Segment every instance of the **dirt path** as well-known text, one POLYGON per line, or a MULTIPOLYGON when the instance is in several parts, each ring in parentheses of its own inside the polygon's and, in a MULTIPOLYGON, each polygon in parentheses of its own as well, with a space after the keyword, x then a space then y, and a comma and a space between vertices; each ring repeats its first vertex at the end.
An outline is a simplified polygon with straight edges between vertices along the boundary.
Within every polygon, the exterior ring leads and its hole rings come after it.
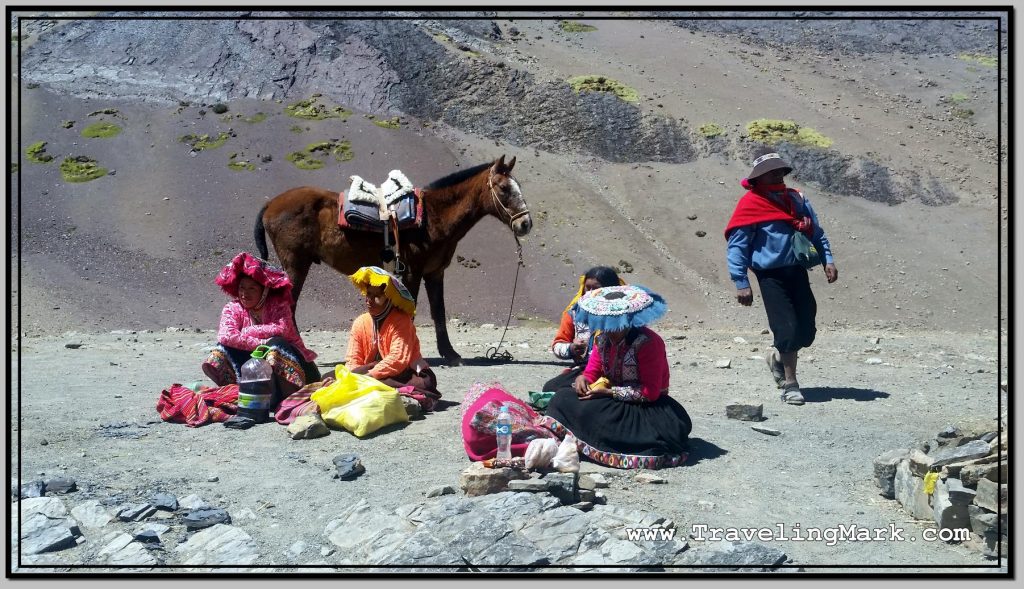
MULTIPOLYGON (((665 327, 674 395, 693 417, 693 454, 686 466, 657 472, 668 481, 664 486, 635 483, 633 473, 588 466, 609 476, 608 503, 647 510, 672 519, 683 534, 700 524, 716 527, 832 527, 844 525, 903 528, 916 542, 770 542, 810 571, 815 564, 866 565, 992 565, 963 547, 921 541, 925 525, 914 522, 896 503, 879 496, 872 480, 872 458, 887 450, 908 447, 965 418, 997 417, 996 334, 822 331, 814 347, 801 357, 800 377, 808 403, 801 408, 781 404, 761 359, 769 335, 665 327), (750 423, 726 419, 724 407, 733 398, 765 403, 765 425, 784 432, 774 438, 751 430, 750 423), (717 359, 731 358, 731 369, 715 369, 717 359), (883 364, 865 364, 867 358, 879 358, 883 364)), ((282 427, 272 423, 242 432, 214 425, 194 429, 160 422, 154 407, 161 388, 202 378, 199 364, 214 333, 176 332, 81 334, 25 338, 13 360, 15 393, 12 417, 23 481, 62 475, 77 479, 80 491, 62 497, 69 507, 93 498, 113 506, 147 498, 156 490, 183 497, 194 494, 235 514, 248 507, 255 515, 235 522, 256 540, 261 553, 257 564, 331 563, 318 550, 327 543, 323 526, 344 507, 366 496, 387 510, 423 499, 426 492, 437 485, 457 485, 458 473, 468 465, 459 436, 459 406, 454 404, 396 431, 360 440, 341 430, 316 440, 290 441, 282 427), (332 456, 358 451, 367 467, 367 475, 347 484, 331 479, 332 456), (308 546, 293 558, 285 555, 300 540, 308 546)), ((552 328, 515 328, 508 333, 515 364, 437 368, 444 399, 457 404, 473 381, 498 381, 521 399, 560 370, 546 349, 552 328)), ((499 340, 500 329, 452 326, 452 341, 465 358, 477 356, 499 340)), ((305 339, 325 363, 343 358, 346 333, 313 331, 305 339)), ((87 562, 104 545, 87 530, 85 544, 46 557, 67 564, 87 562)), ((425 352, 434 353, 432 329, 420 327, 425 352)))

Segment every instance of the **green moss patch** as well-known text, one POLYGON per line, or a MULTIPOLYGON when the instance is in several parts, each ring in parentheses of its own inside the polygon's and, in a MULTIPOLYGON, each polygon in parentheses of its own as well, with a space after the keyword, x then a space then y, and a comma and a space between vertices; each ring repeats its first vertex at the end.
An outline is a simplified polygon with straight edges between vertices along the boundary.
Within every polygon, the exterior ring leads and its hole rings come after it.
POLYGON ((89 113, 88 116, 93 117, 91 116, 108 115, 117 116, 120 112, 116 109, 112 108, 107 108, 89 113))
POLYGON ((378 119, 373 121, 375 125, 383 128, 392 129, 399 129, 401 126, 401 122, 399 116, 395 116, 388 120, 382 120, 378 119))
POLYGON ((28 146, 25 150, 26 157, 32 162, 37 163, 50 163, 54 157, 46 152, 46 148, 47 142, 43 141, 39 141, 28 146))
POLYGON ((324 165, 324 161, 310 157, 310 155, 303 151, 291 152, 286 157, 286 159, 298 168, 305 170, 314 170, 322 168, 324 165))
POLYGON ((354 157, 350 142, 346 140, 331 140, 329 141, 315 142, 308 145, 302 150, 287 155, 286 159, 301 169, 310 170, 321 169, 324 165, 324 161, 318 158, 333 156, 337 162, 351 161, 354 157))
POLYGON ((293 125, 289 130, 294 133, 299 134, 303 133, 305 130, 302 126, 298 125, 293 125))
POLYGON ((583 75, 570 78, 567 81, 572 88, 578 93, 582 91, 601 92, 611 93, 617 96, 624 101, 634 103, 639 102, 640 98, 636 90, 617 81, 604 76, 594 75, 583 75))
POLYGON ((234 171, 255 171, 255 164, 245 160, 235 160, 237 161, 232 161, 227 164, 228 168, 234 171))
POLYGON ((189 134, 180 138, 180 142, 189 144, 194 151, 202 151, 208 149, 213 149, 221 147, 231 135, 226 132, 220 132, 216 139, 211 139, 208 134, 199 135, 189 134))
POLYGON ((597 27, 587 25, 573 21, 565 20, 559 21, 559 26, 563 31, 572 33, 591 32, 598 31, 597 27))
POLYGON ((959 104, 968 100, 968 96, 962 93, 954 93, 949 97, 949 101, 955 104, 959 104))
POLYGON ((718 136, 724 133, 724 129, 716 124, 714 123, 707 123, 700 126, 698 130, 704 137, 711 138, 718 136))
POLYGON ((970 118, 975 114, 973 110, 968 108, 954 108, 952 111, 953 116, 960 118, 970 118))
POLYGON ((830 147, 833 143, 831 139, 808 127, 801 127, 795 122, 786 120, 758 119, 747 124, 747 131, 750 138, 765 144, 772 145, 784 141, 796 145, 824 148, 830 147))
POLYGON ((68 157, 61 163, 60 168, 63 179, 67 182, 74 183, 78 183, 90 181, 107 175, 108 170, 97 165, 97 161, 86 156, 79 156, 75 157, 68 157))
POLYGON ((256 112, 253 116, 249 117, 245 116, 240 116, 241 120, 246 123, 251 124, 261 123, 267 119, 267 114, 262 112, 256 112))
POLYGON ((82 130, 81 135, 88 138, 108 138, 116 136, 121 133, 121 128, 114 124, 107 122, 98 122, 88 126, 82 130))
POLYGON ((310 99, 299 101, 286 107, 285 112, 290 116, 303 119, 312 120, 322 120, 332 118, 338 118, 344 121, 353 113, 341 106, 332 107, 319 103, 320 94, 314 94, 310 99))
POLYGON ((978 63, 986 67, 995 67, 998 65, 998 61, 996 57, 982 54, 965 54, 967 53, 958 55, 958 58, 965 61, 969 61, 978 63))

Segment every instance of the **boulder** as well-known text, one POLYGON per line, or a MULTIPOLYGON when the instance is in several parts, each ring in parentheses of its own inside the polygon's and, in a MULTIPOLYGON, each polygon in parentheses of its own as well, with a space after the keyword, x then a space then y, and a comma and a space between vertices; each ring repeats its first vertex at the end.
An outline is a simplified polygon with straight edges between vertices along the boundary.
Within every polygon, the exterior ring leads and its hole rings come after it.
POLYGON ((139 504, 125 504, 117 511, 117 518, 122 521, 135 522, 145 519, 151 516, 156 512, 156 508, 146 502, 139 504))
POLYGON ((259 556, 256 545, 250 536, 241 529, 225 524, 217 524, 195 534, 186 542, 176 547, 175 552, 181 553, 184 560, 182 564, 189 565, 232 565, 243 566, 252 564, 259 556))
POLYGON ((287 428, 288 433, 292 439, 312 439, 330 435, 330 430, 319 414, 314 415, 303 415, 296 418, 287 428))
POLYGON ((497 493, 506 490, 510 480, 530 478, 528 474, 520 469, 508 468, 486 468, 482 462, 475 462, 460 473, 459 480, 459 486, 467 496, 477 496, 497 493))
POLYGON ((590 473, 581 475, 578 481, 578 485, 582 489, 592 490, 600 488, 607 488, 609 484, 606 478, 601 473, 590 473))
POLYGON ((730 570, 741 570, 746 573, 756 571, 769 571, 782 564, 787 560, 787 555, 779 549, 759 543, 749 542, 740 542, 734 543, 723 540, 717 543, 711 543, 686 551, 671 564, 678 565, 717 565, 707 570, 715 571, 730 570))
POLYGON ((178 503, 177 499, 173 494, 167 493, 156 493, 152 498, 150 502, 157 510, 172 512, 178 510, 178 503))
MULTIPOLYGON (((55 498, 38 497, 23 499, 18 506, 20 510, 20 552, 29 555, 58 551, 75 547, 81 533, 75 521, 69 518, 63 502, 55 498)), ((12 525, 13 529, 17 531, 17 525, 12 525)))
POLYGON ((231 518, 227 511, 221 508, 200 508, 191 511, 181 520, 189 531, 207 528, 218 525, 227 524, 231 524, 231 518))
POLYGON ((19 494, 20 498, 36 498, 44 496, 45 492, 45 482, 38 480, 22 484, 19 490, 19 494))
POLYGON ((932 460, 931 467, 940 467, 951 463, 972 460, 984 457, 988 455, 990 451, 989 444, 980 440, 975 440, 958 447, 949 447, 941 448, 933 452, 930 456, 932 460))
POLYGON ((975 504, 990 511, 1007 513, 1007 484, 999 484, 986 479, 983 479, 978 482, 976 495, 974 501, 975 504))
MULTIPOLYGON (((940 479, 936 483, 932 498, 933 518, 939 529, 957 529, 969 527, 969 519, 966 503, 955 503, 950 500, 949 486, 947 482, 940 479)), ((957 479, 948 479, 953 482, 957 479)))
POLYGON ((976 492, 971 489, 965 488, 960 480, 955 478, 947 478, 944 482, 944 487, 948 493, 950 502, 959 505, 967 505, 973 502, 976 492))
POLYGON ((726 417, 730 419, 734 419, 746 421, 763 421, 763 404, 738 401, 731 401, 726 407, 726 417))
POLYGON ((77 489, 76 481, 72 479, 60 477, 62 478, 56 478, 46 481, 45 486, 45 492, 52 494, 65 494, 76 491, 77 489))
POLYGON ((894 481, 897 467, 901 460, 908 456, 910 452, 908 449, 894 449, 886 452, 876 457, 873 463, 875 482, 881 491, 881 495, 890 499, 895 499, 895 485, 894 481))
POLYGON ((578 473, 572 472, 560 473, 562 472, 553 472, 545 475, 542 480, 546 481, 548 488, 546 489, 564 505, 570 505, 580 501, 577 482, 578 477, 578 473))
POLYGON ((978 483, 981 479, 986 479, 993 482, 1008 481, 1007 461, 993 462, 985 464, 970 464, 963 467, 960 471, 960 479, 964 486, 969 487, 976 487, 978 483))
POLYGON ((922 478, 915 477, 912 473, 910 459, 904 459, 899 463, 894 480, 895 494, 897 500, 914 518, 924 520, 933 519, 933 512, 928 499, 928 495, 924 493, 924 482, 922 478))
POLYGON ((917 449, 912 449, 908 456, 910 469, 913 475, 917 477, 922 477, 930 471, 934 461, 933 457, 926 454, 922 451, 917 449))
POLYGON ((144 566, 157 564, 157 561, 142 544, 133 540, 132 536, 121 532, 97 554, 97 560, 102 563, 117 566, 144 566))
POLYGON ((81 524, 87 528, 101 528, 110 522, 114 517, 102 506, 98 500, 89 500, 75 507, 71 510, 71 515, 81 524))

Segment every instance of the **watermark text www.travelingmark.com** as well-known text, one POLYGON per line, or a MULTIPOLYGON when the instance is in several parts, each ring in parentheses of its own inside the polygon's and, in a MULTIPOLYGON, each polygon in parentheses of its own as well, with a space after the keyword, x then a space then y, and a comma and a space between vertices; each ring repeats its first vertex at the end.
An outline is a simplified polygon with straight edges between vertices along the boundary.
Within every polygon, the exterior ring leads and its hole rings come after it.
MULTIPOLYGON (((834 546, 840 542, 883 541, 894 542, 917 541, 917 536, 907 535, 905 530, 890 523, 888 527, 877 528, 865 527, 854 524, 823 528, 804 528, 797 524, 790 526, 780 523, 772 527, 752 528, 714 527, 704 524, 692 524, 690 538, 696 541, 719 541, 724 540, 732 542, 751 541, 769 542, 776 541, 799 541, 824 542, 826 546, 834 546)), ((925 542, 943 541, 967 541, 970 537, 970 530, 966 528, 948 529, 925 528, 920 535, 925 542)), ((669 541, 675 537, 676 529, 652 528, 626 528, 626 539, 633 541, 643 540, 654 541, 658 540, 669 541)))

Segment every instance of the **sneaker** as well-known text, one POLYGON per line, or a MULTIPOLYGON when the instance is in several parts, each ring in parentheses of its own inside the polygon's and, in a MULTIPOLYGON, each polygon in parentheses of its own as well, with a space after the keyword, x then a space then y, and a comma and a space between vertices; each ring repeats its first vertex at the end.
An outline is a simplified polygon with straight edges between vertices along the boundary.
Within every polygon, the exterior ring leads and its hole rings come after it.
POLYGON ((803 405, 805 401, 797 383, 792 383, 787 385, 786 385, 781 396, 781 400, 788 404, 797 405, 803 405))
POLYGON ((782 388, 783 384, 785 381, 785 374, 784 367, 779 356, 779 353, 777 349, 772 349, 765 359, 778 388, 782 388))

